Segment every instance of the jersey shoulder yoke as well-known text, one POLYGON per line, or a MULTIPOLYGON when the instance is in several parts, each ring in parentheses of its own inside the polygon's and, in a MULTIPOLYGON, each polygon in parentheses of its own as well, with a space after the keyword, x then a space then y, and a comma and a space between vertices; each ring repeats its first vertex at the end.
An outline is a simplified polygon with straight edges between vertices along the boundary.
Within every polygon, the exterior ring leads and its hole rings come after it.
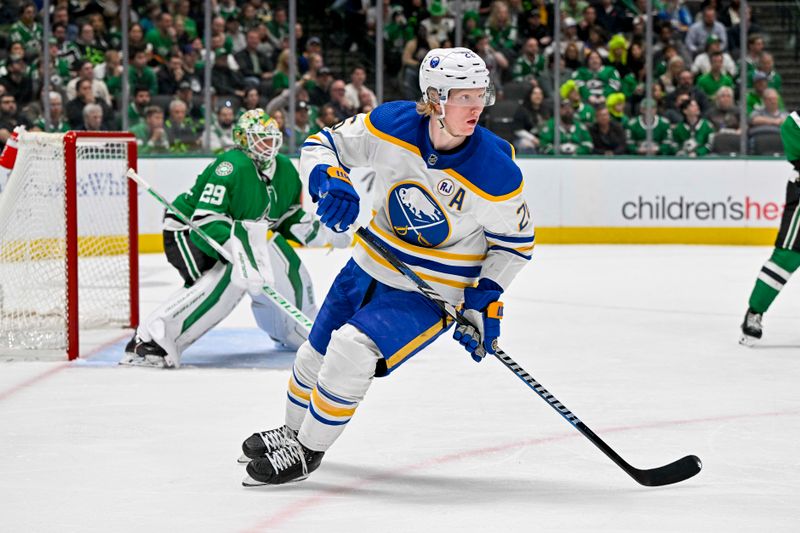
POLYGON ((420 151, 416 144, 417 129, 422 118, 416 111, 416 103, 408 101, 395 101, 380 105, 367 115, 365 121, 367 127, 372 134, 381 139, 416 153, 420 155, 420 151))
POLYGON ((520 169, 514 161, 514 151, 512 145, 488 130, 479 126, 481 144, 469 159, 458 165, 453 169, 459 176, 461 181, 466 180, 472 187, 467 186, 481 196, 492 201, 501 201, 515 196, 522 191, 523 183, 523 177, 520 169))

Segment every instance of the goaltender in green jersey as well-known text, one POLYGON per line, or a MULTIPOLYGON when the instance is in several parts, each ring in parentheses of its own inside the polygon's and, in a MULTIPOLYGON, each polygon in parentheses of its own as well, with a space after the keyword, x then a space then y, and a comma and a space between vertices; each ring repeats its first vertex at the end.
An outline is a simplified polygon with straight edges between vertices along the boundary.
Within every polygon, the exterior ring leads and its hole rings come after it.
POLYGON ((235 264, 223 260, 212 247, 171 212, 165 214, 163 232, 165 251, 168 261, 177 269, 185 284, 144 320, 126 347, 121 364, 162 367, 178 367, 184 350, 229 314, 248 291, 252 299, 252 310, 258 326, 280 344, 294 350, 305 340, 305 334, 291 318, 261 293, 260 286, 268 283, 312 320, 317 311, 310 277, 288 241, 314 246, 326 245, 347 246, 350 242, 350 235, 333 233, 300 207, 302 186, 297 170, 288 158, 278 153, 282 143, 282 135, 276 122, 261 109, 253 109, 242 115, 234 128, 233 135, 237 146, 218 156, 200 175, 190 190, 178 196, 173 203, 174 207, 230 253, 235 264), (249 250, 262 260, 258 262, 258 283, 240 279, 237 262, 236 245, 249 250))

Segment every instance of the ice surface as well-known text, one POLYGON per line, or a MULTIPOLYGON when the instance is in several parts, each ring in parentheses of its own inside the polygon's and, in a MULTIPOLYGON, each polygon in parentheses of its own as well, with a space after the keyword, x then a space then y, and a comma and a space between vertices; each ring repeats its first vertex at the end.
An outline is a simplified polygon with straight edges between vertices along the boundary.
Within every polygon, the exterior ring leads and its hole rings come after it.
MULTIPOLYGON (((705 470, 687 482, 663 488, 639 487, 496 360, 476 364, 446 336, 388 378, 376 381, 349 427, 308 481, 283 487, 244 489, 239 483, 245 472, 236 462, 241 441, 253 432, 281 424, 289 360, 258 337, 246 301, 220 325, 206 347, 219 345, 218 358, 205 351, 203 363, 173 371, 118 367, 102 350, 79 364, 32 362, 0 363, 0 531, 193 531, 458 532, 543 531, 673 532, 796 531, 800 522, 800 474, 796 440, 800 432, 800 327, 800 282, 791 281, 764 319, 765 335, 760 346, 750 349, 737 345, 738 329, 755 276, 771 250, 757 247, 653 246, 538 246, 532 262, 506 294, 502 344, 507 352, 635 467, 656 467, 693 452, 702 458, 705 470), (241 347, 224 351, 231 337, 253 339, 253 368, 236 367, 241 347)), ((142 312, 152 309, 179 281, 161 256, 142 256, 142 312)), ((346 251, 301 250, 321 297, 348 256, 346 251)))

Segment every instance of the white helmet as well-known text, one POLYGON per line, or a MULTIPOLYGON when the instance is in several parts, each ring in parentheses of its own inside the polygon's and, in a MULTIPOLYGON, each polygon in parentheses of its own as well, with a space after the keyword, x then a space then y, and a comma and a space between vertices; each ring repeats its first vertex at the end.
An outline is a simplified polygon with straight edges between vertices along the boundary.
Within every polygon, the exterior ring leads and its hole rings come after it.
POLYGON ((420 64, 419 81, 423 102, 430 102, 430 89, 436 89, 438 97, 438 103, 446 104, 450 89, 463 89, 482 88, 487 90, 483 99, 483 105, 488 106, 494 104, 494 90, 490 82, 489 72, 482 58, 470 49, 461 47, 454 48, 439 48, 430 50, 420 64))

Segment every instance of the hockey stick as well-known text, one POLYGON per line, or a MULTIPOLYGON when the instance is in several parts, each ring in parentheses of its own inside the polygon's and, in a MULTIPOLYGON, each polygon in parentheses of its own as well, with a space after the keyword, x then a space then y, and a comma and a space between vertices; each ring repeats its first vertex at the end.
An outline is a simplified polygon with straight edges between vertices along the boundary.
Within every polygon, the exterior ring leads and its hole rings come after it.
MULTIPOLYGON (((152 187, 149 183, 136 173, 132 168, 127 171, 127 177, 141 186, 154 198, 191 229, 207 243, 224 259, 231 264, 233 260, 227 250, 209 236, 200 228, 177 209, 167 200, 156 191, 152 187)), ((266 296, 277 306, 303 327, 307 336, 313 324, 311 320, 306 316, 290 302, 270 286, 265 284, 262 288, 262 293, 266 296)))
MULTIPOLYGON (((640 484, 647 486, 662 486, 686 480, 700 472, 702 464, 698 456, 690 455, 663 466, 651 469, 638 469, 629 464, 587 426, 510 357, 498 348, 495 355, 498 359, 529 387, 542 398, 565 419, 623 470, 640 484)), ((404 276, 414 283, 419 291, 459 324, 468 325, 468 321, 456 311, 455 307, 442 298, 435 290, 400 260, 379 240, 364 228, 359 228, 355 234, 371 247, 404 276)))

